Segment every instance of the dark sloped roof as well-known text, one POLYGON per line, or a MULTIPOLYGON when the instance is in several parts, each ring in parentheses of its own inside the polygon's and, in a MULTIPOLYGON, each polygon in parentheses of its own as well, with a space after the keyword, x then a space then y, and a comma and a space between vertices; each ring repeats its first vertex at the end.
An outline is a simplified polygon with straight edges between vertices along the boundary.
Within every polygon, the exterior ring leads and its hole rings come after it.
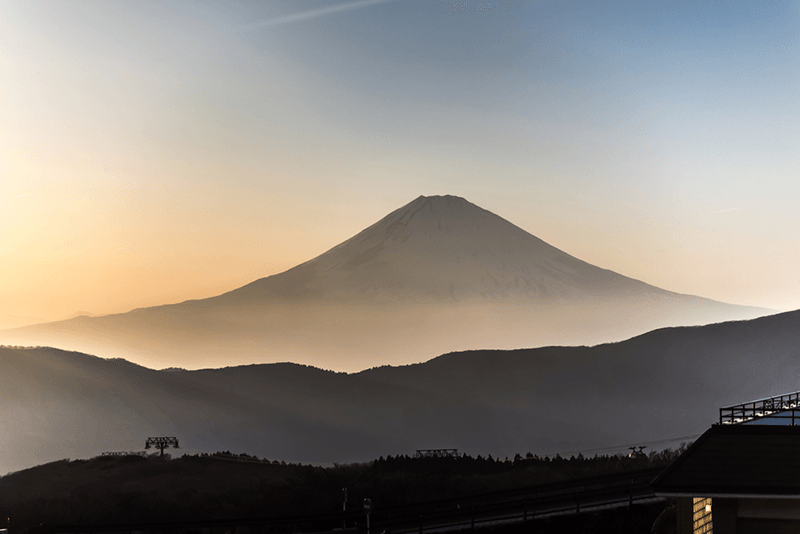
POLYGON ((698 496, 709 496, 724 494, 779 496, 800 495, 800 426, 748 425, 715 425, 706 432, 651 483, 659 494, 690 494, 698 496))

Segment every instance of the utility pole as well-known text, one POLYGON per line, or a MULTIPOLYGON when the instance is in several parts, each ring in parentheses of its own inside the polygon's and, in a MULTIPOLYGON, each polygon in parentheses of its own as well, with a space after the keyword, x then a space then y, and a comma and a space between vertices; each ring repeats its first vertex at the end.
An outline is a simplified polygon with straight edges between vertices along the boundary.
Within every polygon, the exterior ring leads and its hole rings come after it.
POLYGON ((371 498, 366 498, 363 505, 366 516, 366 534, 370 534, 370 515, 372 504, 371 498))
POLYGON ((346 486, 342 490, 342 509, 343 513, 342 524, 342 530, 346 529, 346 506, 348 498, 348 491, 346 486))

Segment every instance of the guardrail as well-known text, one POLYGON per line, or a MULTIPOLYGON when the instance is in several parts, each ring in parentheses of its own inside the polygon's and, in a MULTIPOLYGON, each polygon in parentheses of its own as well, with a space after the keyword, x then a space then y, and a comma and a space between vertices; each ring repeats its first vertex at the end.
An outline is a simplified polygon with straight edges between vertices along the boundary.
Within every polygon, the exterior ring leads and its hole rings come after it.
POLYGON ((649 482, 664 469, 657 468, 620 474, 533 486, 489 494, 417 504, 418 505, 381 509, 379 514, 373 512, 374 533, 388 528, 394 533, 430 533, 525 521, 556 515, 585 513, 600 509, 664 500, 656 497, 649 482))
POLYGON ((633 487, 619 488, 615 490, 595 490, 531 501, 512 502, 480 506, 471 506, 465 509, 425 514, 387 522, 375 521, 376 531, 387 529, 399 534, 428 533, 472 529, 481 527, 522 522, 554 516, 587 513, 603 509, 632 506, 638 504, 664 501, 664 498, 656 497, 648 483, 633 487))

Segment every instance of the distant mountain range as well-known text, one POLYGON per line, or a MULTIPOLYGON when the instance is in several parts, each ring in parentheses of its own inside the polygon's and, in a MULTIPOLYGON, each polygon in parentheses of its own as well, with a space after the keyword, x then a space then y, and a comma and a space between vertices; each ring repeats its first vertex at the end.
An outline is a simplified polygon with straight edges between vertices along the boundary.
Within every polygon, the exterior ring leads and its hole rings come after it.
POLYGON ((11 315, 0 317, 0 330, 5 329, 17 328, 20 327, 45 322, 45 319, 37 317, 22 317, 11 315))
POLYGON ((746 321, 661 329, 621 342, 589 347, 552 347, 507 351, 475 351, 446 354, 422 364, 376 368, 353 374, 338 373, 295 364, 269 364, 198 370, 153 370, 125 361, 48 348, 0 348, 0 404, 3 408, 0 420, 0 473, 66 457, 89 457, 105 451, 141 450, 147 436, 178 436, 183 452, 230 450, 278 460, 325 463, 363 461, 383 455, 411 454, 421 448, 456 448, 474 455, 502 457, 531 452, 539 455, 591 449, 699 434, 717 419, 720 406, 800 389, 800 311, 746 321))
POLYGON ((420 197, 318 257, 279 274, 264 278, 216 297, 142 309, 101 317, 86 317, 1 331, 0 343, 53 346, 124 358, 153 367, 176 366, 195 368, 239 363, 295 361, 330 369, 358 370, 377 365, 419 362, 447 351, 481 348, 508 348, 586 344, 619 340, 662 326, 689 325, 762 316, 771 310, 737 306, 667 291, 592 265, 566 254, 496 215, 456 196, 420 197))

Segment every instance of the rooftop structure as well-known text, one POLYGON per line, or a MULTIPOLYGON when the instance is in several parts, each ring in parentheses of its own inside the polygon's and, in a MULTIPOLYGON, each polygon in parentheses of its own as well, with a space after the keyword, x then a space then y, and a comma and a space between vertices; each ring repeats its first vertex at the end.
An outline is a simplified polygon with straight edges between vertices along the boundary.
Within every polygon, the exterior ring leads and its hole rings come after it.
POLYGON ((658 493, 673 496, 716 497, 745 496, 754 498, 775 497, 800 499, 800 426, 752 425, 714 425, 691 445, 685 452, 653 481, 658 493))
POLYGON ((678 534, 800 532, 800 391, 720 408, 720 420, 701 436, 676 460, 652 482, 657 496, 676 498, 677 508, 678 534))

